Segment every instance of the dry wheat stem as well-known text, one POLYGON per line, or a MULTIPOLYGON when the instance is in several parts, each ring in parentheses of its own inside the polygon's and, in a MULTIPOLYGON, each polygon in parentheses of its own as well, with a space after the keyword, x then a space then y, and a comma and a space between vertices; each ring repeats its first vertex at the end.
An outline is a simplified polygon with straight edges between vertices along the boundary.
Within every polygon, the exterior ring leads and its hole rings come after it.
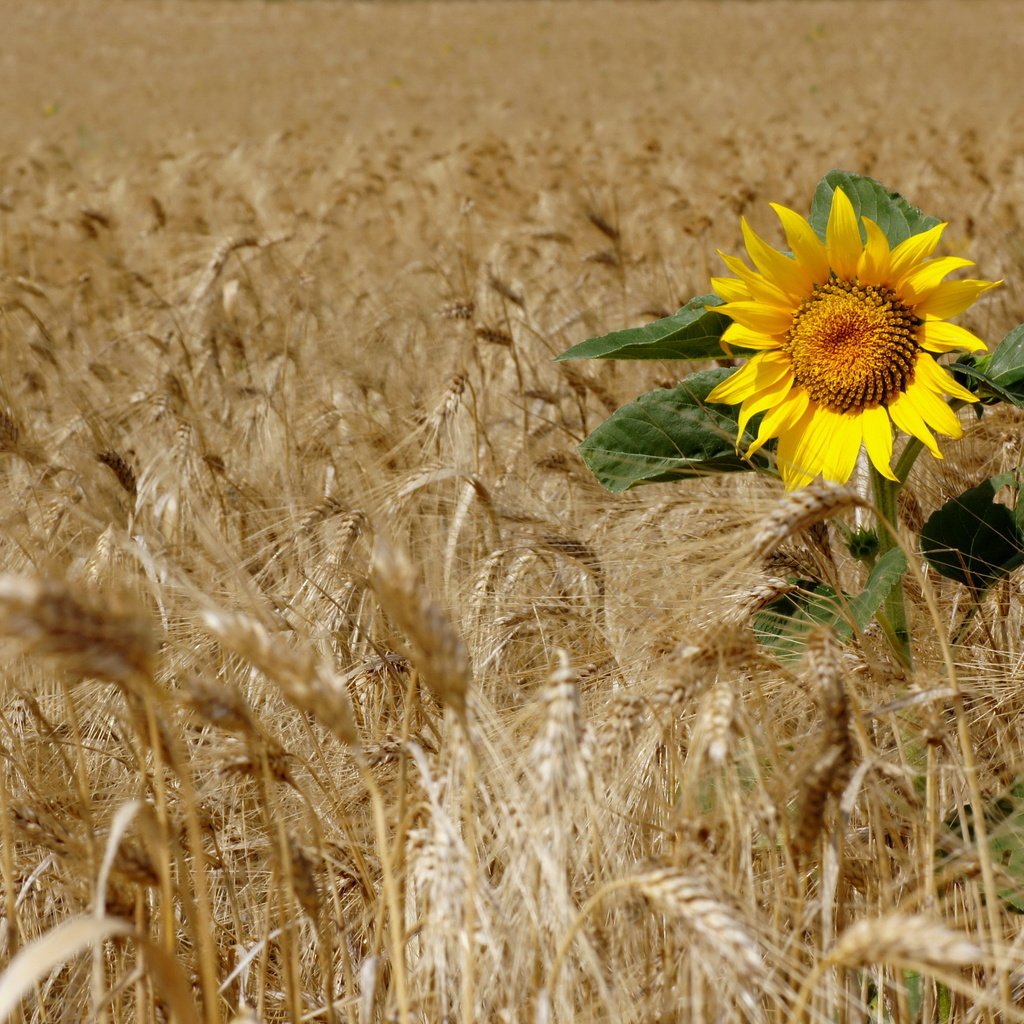
POLYGON ((360 774, 372 803, 375 834, 381 862, 383 887, 389 922, 388 929, 390 940, 391 964, 393 972, 400 1024, 411 1024, 411 1006, 406 975, 406 953, 400 890, 394 871, 399 851, 389 843, 384 802, 381 792, 363 759, 359 757, 360 774))

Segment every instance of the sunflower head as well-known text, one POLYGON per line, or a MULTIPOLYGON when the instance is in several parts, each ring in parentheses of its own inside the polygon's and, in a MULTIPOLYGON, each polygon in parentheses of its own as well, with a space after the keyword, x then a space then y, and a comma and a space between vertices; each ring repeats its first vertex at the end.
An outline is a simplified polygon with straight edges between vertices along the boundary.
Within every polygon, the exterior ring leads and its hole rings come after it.
POLYGON ((765 413, 756 438, 745 453, 750 456, 772 438, 778 438, 777 462, 787 490, 802 487, 818 476, 841 483, 849 479, 862 447, 880 474, 892 480, 893 426, 921 440, 938 459, 942 456, 933 433, 958 438, 963 429, 946 396, 970 402, 976 401, 934 358, 952 349, 985 350, 984 343, 964 328, 948 322, 999 282, 945 279, 953 271, 973 264, 959 257, 932 257, 946 224, 939 224, 892 247, 882 228, 867 217, 858 218, 843 189, 834 189, 824 242, 802 215, 774 203, 791 255, 772 248, 742 221, 743 236, 753 270, 740 259, 722 254, 722 259, 735 277, 712 278, 712 286, 726 303, 714 308, 732 319, 722 341, 755 351, 755 355, 709 394, 707 401, 740 405, 739 438, 754 414, 765 413))

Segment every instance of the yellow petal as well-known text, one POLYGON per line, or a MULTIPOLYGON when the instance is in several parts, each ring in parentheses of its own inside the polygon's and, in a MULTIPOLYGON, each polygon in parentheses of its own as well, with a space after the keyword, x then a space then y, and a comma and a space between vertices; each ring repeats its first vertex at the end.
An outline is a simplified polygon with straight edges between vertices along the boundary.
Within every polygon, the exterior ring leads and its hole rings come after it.
POLYGON ((822 473, 826 479, 841 483, 847 482, 852 473, 862 446, 863 432, 860 413, 832 414, 834 420, 828 428, 823 424, 821 429, 830 431, 825 448, 826 457, 822 473))
MULTIPOLYGON (((756 355, 741 366, 736 372, 714 387, 706 400, 720 403, 724 406, 733 406, 761 390, 757 382, 763 379, 764 372, 763 363, 770 353, 766 352, 762 355, 756 355)), ((768 367, 769 375, 772 368, 770 363, 768 367)))
POLYGON ((792 386, 794 378, 791 370, 777 380, 763 388, 759 394, 751 396, 743 402, 738 420, 738 435, 741 439, 750 419, 757 414, 776 407, 788 394, 792 386))
POLYGON ((811 289, 812 282, 810 277, 797 261, 776 250, 759 237, 743 217, 741 227, 746 247, 752 261, 765 277, 790 296, 800 301, 808 295, 811 289))
POLYGON ((751 301, 736 301, 715 307, 715 311, 727 315, 738 323, 756 332, 771 335, 782 335, 792 326, 792 316, 791 312, 764 303, 751 301))
POLYGON ((915 364, 915 382, 919 382, 937 394, 945 394, 966 402, 978 402, 977 396, 962 386, 942 367, 929 355, 924 352, 919 352, 915 364))
POLYGON ((728 268, 745 284, 750 293, 749 298, 785 309, 793 309, 794 301, 788 294, 775 284, 769 281, 762 275, 748 268, 741 259, 720 252, 719 255, 728 268))
POLYGON ((902 300, 909 305, 915 305, 928 296, 945 277, 954 270, 974 265, 974 261, 958 257, 943 257, 920 264, 904 275, 898 286, 899 293, 902 300))
POLYGON ((981 295, 1002 283, 1002 281, 991 282, 969 279, 942 283, 936 286, 924 299, 916 305, 915 310, 918 316, 945 319, 958 315, 975 302, 981 295))
POLYGON ((737 323, 733 323, 723 332, 722 339, 724 343, 745 349, 761 350, 770 349, 778 349, 782 342, 776 337, 772 337, 761 332, 753 331, 737 323))
POLYGON ((830 273, 827 251, 816 233, 807 220, 796 212, 778 204, 771 203, 772 208, 779 218, 786 236, 787 242, 797 261, 805 270, 812 284, 823 284, 828 280, 830 273))
POLYGON ((746 285, 741 281, 734 278, 711 277, 711 287, 715 293, 727 302, 748 300, 752 298, 746 285))
POLYGON ((897 479, 890 466, 893 447, 893 438, 892 423, 886 409, 881 406, 876 406, 863 409, 861 416, 863 441, 869 457, 876 470, 885 478, 896 481, 897 479))
POLYGON ((820 469, 808 467, 798 460, 797 450, 803 437, 819 410, 815 404, 809 404, 801 416, 790 423, 787 430, 780 435, 777 451, 777 465, 784 484, 787 490, 795 490, 811 482, 820 469))
POLYGON ((853 279, 856 275, 860 256, 863 250, 863 245, 854 208, 843 190, 837 187, 833 194, 832 204, 826 231, 826 243, 830 265, 839 279, 853 279))
POLYGON ((936 458, 943 459, 942 454, 933 435, 911 400, 910 401, 905 392, 887 406, 888 412, 894 423, 901 431, 922 441, 929 449, 936 458))
POLYGON ((804 388, 795 388, 773 409, 767 412, 760 425, 757 438, 749 447, 746 453, 748 458, 760 449, 771 438, 785 434, 807 411, 809 404, 809 396, 804 388))
POLYGON ((944 352, 959 348, 971 352, 987 350, 986 344, 972 333, 959 325, 942 320, 925 320, 918 328, 918 340, 924 349, 935 352, 944 352))
MULTIPOLYGON (((851 429, 851 424, 856 427, 855 416, 839 413, 817 406, 806 425, 802 419, 798 425, 801 429, 794 428, 786 435, 800 433, 791 454, 788 450, 793 468, 812 477, 823 474, 838 482, 844 482, 852 471, 861 442, 861 431, 851 429), (848 465, 849 469, 845 476, 839 476, 848 465)), ((782 454, 782 441, 786 438, 780 438, 780 459, 782 454)))
POLYGON ((888 241, 882 229, 871 219, 863 216, 862 221, 865 227, 867 239, 864 250, 859 259, 857 272, 857 276, 862 283, 868 285, 878 285, 888 281, 890 274, 890 249, 888 241))
POLYGON ((892 250, 890 261, 890 272, 894 283, 920 262, 930 257, 936 247, 947 224, 941 223, 928 230, 911 236, 900 243, 892 250))
POLYGON ((962 426, 956 414, 942 398, 923 384, 916 381, 904 391, 904 395, 930 429, 956 439, 962 436, 962 426))

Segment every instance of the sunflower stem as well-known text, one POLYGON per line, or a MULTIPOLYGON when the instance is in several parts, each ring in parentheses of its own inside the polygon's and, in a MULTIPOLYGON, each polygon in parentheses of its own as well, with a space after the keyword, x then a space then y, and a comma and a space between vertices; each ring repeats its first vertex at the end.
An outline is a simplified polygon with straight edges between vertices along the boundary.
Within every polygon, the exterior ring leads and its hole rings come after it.
POLYGON ((916 437, 910 437, 899 458, 893 473, 898 479, 899 483, 894 485, 897 492, 906 481, 914 462, 924 447, 924 443, 916 437))
MULTIPOLYGON (((893 474, 898 478, 899 483, 895 485, 897 491, 905 484, 915 460, 924 448, 924 442, 916 436, 910 436, 898 460, 893 474)), ((951 399, 948 404, 955 413, 967 403, 959 399, 951 399)))
MULTIPOLYGON (((899 545, 898 534, 898 494, 902 484, 884 477, 871 466, 871 477, 878 527, 878 559, 899 545)), ((902 578, 892 589, 885 600, 878 620, 896 656, 907 669, 913 668, 910 634, 904 602, 902 578)), ((900 465, 907 459, 908 450, 904 450, 900 465)), ((917 452, 908 460, 907 471, 917 452)))

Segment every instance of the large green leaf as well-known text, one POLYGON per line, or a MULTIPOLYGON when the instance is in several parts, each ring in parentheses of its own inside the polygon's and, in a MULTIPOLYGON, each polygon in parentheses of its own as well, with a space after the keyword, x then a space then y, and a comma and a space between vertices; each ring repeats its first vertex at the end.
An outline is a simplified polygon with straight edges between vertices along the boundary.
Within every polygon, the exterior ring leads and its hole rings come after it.
POLYGON ((980 370, 977 365, 969 361, 969 357, 965 357, 960 360, 944 367, 956 376, 967 379, 961 381, 986 404, 991 404, 995 401, 1003 401, 1020 408, 1024 408, 1024 389, 1019 385, 1024 384, 1024 379, 1017 382, 1017 394, 1013 389, 1013 384, 1008 388, 987 373, 980 370))
POLYGON ((1024 409, 1024 324, 1009 332, 991 354, 979 356, 964 356, 947 368, 966 379, 967 386, 988 404, 994 401, 1002 401, 1024 409))
POLYGON ((640 327, 627 329, 588 339, 572 347, 558 356, 558 360, 589 358, 620 359, 689 359, 719 358, 727 355, 721 345, 721 334, 732 321, 723 314, 714 312, 713 307, 722 304, 722 299, 712 293, 693 298, 675 314, 640 327))
POLYGON ((1021 386, 1024 382, 1024 325, 1020 325, 1008 333, 990 356, 977 359, 977 365, 984 373, 1002 387, 1015 392, 1024 392, 1021 386))
POLYGON ((948 502, 931 515, 921 531, 921 550, 929 564, 939 573, 964 584, 978 595, 1003 576, 1024 563, 1024 534, 1021 520, 1024 513, 1020 476, 1015 472, 992 477, 948 502), (1010 486, 1018 492, 1015 507, 1011 509, 995 501, 998 491, 1010 486))
POLYGON ((810 222, 820 237, 824 239, 835 188, 840 187, 850 200, 858 217, 865 216, 876 222, 885 234, 892 247, 911 236, 922 232, 940 223, 939 219, 927 215, 907 202, 899 193, 890 190, 871 177, 836 169, 829 172, 818 184, 812 202, 810 222))
POLYGON ((875 616, 894 587, 899 584, 907 568, 906 556, 896 547, 879 558, 869 574, 864 590, 854 597, 838 592, 822 583, 807 584, 802 590, 778 599, 753 618, 753 629, 760 642, 782 661, 798 660, 804 654, 808 634, 816 627, 826 625, 833 627, 841 640, 848 640, 855 630, 863 631, 875 616))
MULTIPOLYGON (((675 388, 651 391, 618 410, 588 436, 579 449, 588 466, 603 486, 614 492, 624 491, 639 484, 666 481, 718 472, 749 470, 753 464, 736 454, 739 406, 707 405, 707 394, 734 371, 726 367, 692 373, 675 388)), ((751 442, 753 436, 746 434, 742 446, 751 442)), ((759 455, 754 461, 759 465, 767 464, 759 455)))

